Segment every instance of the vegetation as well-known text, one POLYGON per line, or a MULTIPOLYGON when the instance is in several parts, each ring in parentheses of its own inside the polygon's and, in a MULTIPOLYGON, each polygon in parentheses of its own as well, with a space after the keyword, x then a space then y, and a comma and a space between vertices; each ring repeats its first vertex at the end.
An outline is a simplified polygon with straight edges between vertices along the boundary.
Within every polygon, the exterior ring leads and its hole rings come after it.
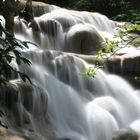
MULTIPOLYGON (((86 69, 85 73, 79 73, 82 75, 86 75, 88 77, 95 77, 96 73, 98 69, 103 67, 105 65, 106 61, 107 60, 108 60, 120 50, 126 47, 132 46, 132 45, 136 47, 139 46, 140 46, 140 24, 130 24, 126 23, 122 25, 117 29, 120 31, 119 35, 114 35, 113 40, 110 40, 106 39, 105 42, 107 47, 103 50, 98 50, 98 56, 97 54, 96 59, 95 65, 94 67, 90 67, 86 69), (99 61, 102 59, 104 61, 99 61)), ((140 78, 139 76, 135 76, 134 79, 136 80, 140 80, 140 78)))
MULTIPOLYGON (((10 64, 13 60, 14 58, 19 66, 22 62, 29 64, 31 63, 28 60, 22 56, 18 48, 22 49, 28 47, 27 42, 20 42, 22 41, 16 39, 12 34, 13 23, 13 19, 16 7, 17 3, 13 0, 6 0, 5 2, 1 1, 0 4, 1 8, 0 13, 5 16, 6 22, 6 31, 0 24, 0 31, 1 35, 0 42, 0 58, 2 58, 0 62, 0 84, 3 83, 7 82, 11 74, 11 72, 15 72, 16 73, 20 76, 23 81, 30 80, 28 76, 14 69, 10 64), (7 12, 7 8, 11 10, 12 11, 11 13, 7 12), (4 33, 5 37, 2 36, 2 33, 4 33)), ((111 17, 116 20, 119 20, 130 21, 134 23, 136 21, 140 21, 140 17, 139 8, 140 4, 139 0, 77 0, 64 0, 58 0, 60 1, 54 0, 41 0, 39 1, 55 4, 63 7, 67 7, 78 10, 96 11, 105 14, 110 17, 111 17)), ((135 24, 130 25, 126 24, 121 27, 122 29, 119 35, 117 36, 113 36, 115 37, 117 41, 112 40, 113 41, 110 41, 106 39, 106 43, 108 47, 104 50, 99 50, 98 53, 97 58, 97 62, 95 66, 95 68, 90 68, 86 70, 86 75, 90 75, 95 76, 96 72, 101 66, 98 62, 99 58, 109 59, 108 54, 110 53, 111 57, 116 52, 122 48, 127 46, 131 43, 133 43, 133 45, 137 45, 139 42, 139 40, 136 40, 140 37, 139 30, 139 26, 138 22, 135 24), (138 34, 136 36, 132 35, 132 33, 138 34), (121 43, 121 48, 120 46, 121 43)), ((33 18, 31 6, 31 1, 33 0, 28 0, 25 8, 23 16, 27 22, 30 22, 33 18)))
MULTIPOLYGON (((12 73, 19 75, 24 82, 28 81, 27 80, 31 83, 31 81, 29 77, 24 73, 21 72, 13 67, 11 64, 12 61, 16 61, 19 66, 22 62, 23 63, 30 65, 32 63, 22 55, 20 51, 21 49, 25 49, 28 48, 28 42, 26 42, 19 40, 15 38, 13 33, 14 19, 15 12, 17 3, 16 4, 15 0, 7 0, 5 1, 0 1, 0 14, 1 16, 2 14, 6 21, 6 23, 5 28, 1 23, 3 21, 0 21, 0 82, 0 86, 6 86, 11 83, 9 81, 12 75, 12 73)), ((3 116, 4 114, 0 108, 0 116, 3 116)), ((0 119, 0 125, 7 128, 1 121, 0 119)), ((30 10, 30 7, 29 9, 26 10, 30 10)), ((1 106, 1 102, 0 104, 1 106)))
POLYGON ((10 65, 11 62, 16 60, 16 61, 19 66, 22 62, 27 64, 29 65, 31 64, 29 60, 22 56, 22 55, 19 49, 23 49, 28 48, 28 42, 24 42, 17 39, 10 33, 0 25, 0 33, 1 31, 0 39, 0 85, 2 84, 6 84, 8 81, 12 73, 13 72, 19 75, 23 81, 25 81, 27 80, 31 82, 31 81, 27 75, 17 70, 10 65))
MULTIPOLYGON (((140 1, 138 0, 40 0, 40 1, 48 3, 57 5, 63 7, 78 10, 83 10, 87 11, 98 12, 103 14, 107 16, 116 20, 127 21, 132 21, 139 20, 140 18, 140 11, 139 13, 140 7, 140 1)), ((37 1, 39 0, 35 0, 37 1)))
MULTIPOLYGON (((85 75, 89 77, 94 77, 96 74, 97 70, 103 66, 105 62, 103 60, 103 63, 99 63, 99 59, 108 59, 113 55, 119 50, 131 44, 135 45, 135 46, 139 45, 140 33, 140 12, 139 14, 140 1, 138 0, 40 0, 40 1, 58 5, 59 6, 60 6, 77 10, 83 10, 95 12, 99 12, 106 15, 111 18, 116 20, 125 21, 129 21, 136 24, 124 24, 121 28, 120 34, 114 36, 115 40, 106 40, 107 47, 103 50, 99 50, 96 59, 95 67, 89 67, 85 72, 80 74, 85 75), (137 21, 136 23, 134 22, 137 21)), ((20 76, 22 80, 26 82, 27 80, 31 83, 30 79, 26 74, 19 71, 12 67, 11 64, 12 61, 16 61, 19 66, 22 62, 23 63, 30 65, 30 61, 23 56, 22 55, 19 49, 23 49, 28 48, 28 42, 21 41, 15 38, 13 34, 14 16, 16 8, 17 3, 13 0, 4 0, 6 1, 1 0, 0 3, 0 14, 3 15, 6 21, 6 28, 4 28, 0 23, 0 85, 5 85, 8 83, 12 73, 15 73, 20 76)), ((28 0, 27 4, 23 12, 24 19, 28 22, 30 22, 33 18, 31 6, 31 0, 28 0)), ((4 115, 3 114, 0 110, 0 116, 4 115)), ((139 77, 134 77, 137 79, 135 80, 140 79, 139 77)), ((0 124, 1 126, 1 121, 0 124)))
MULTIPOLYGON (((13 19, 16 7, 17 3, 13 0, 6 0, 5 2, 1 1, 0 4, 1 8, 0 13, 2 13, 4 16, 6 20, 6 30, 7 28, 10 33, 5 30, 1 25, 0 28, 1 35, 0 46, 0 58, 2 58, 0 62, 1 63, 0 70, 1 70, 0 75, 0 84, 5 83, 10 76, 12 71, 19 74, 23 81, 29 80, 30 81, 29 77, 22 73, 14 69, 13 68, 10 64, 13 59, 16 59, 17 64, 20 65, 21 61, 25 63, 30 64, 30 62, 25 58, 24 58, 18 50, 19 48, 22 49, 28 47, 27 43, 26 42, 22 42, 14 38, 12 34, 13 23, 13 19), (11 13, 7 12, 7 8, 11 10, 12 11, 11 13), (2 37, 2 33, 4 33, 6 37, 2 37)), ((116 20, 119 20, 130 21, 134 23, 135 21, 140 21, 140 15, 139 10, 140 4, 139 0, 70 0, 58 0, 60 1, 54 0, 41 0, 39 1, 55 4, 60 6, 78 10, 83 10, 99 12, 111 17, 116 20)), ((95 75, 97 70, 100 66, 98 62, 98 59, 101 58, 108 59, 108 55, 110 52, 111 56, 116 52, 122 48, 127 46, 131 43, 136 46, 139 42, 138 38, 139 38, 140 34, 139 33, 139 26, 138 22, 136 24, 128 25, 126 24, 121 27, 122 29, 119 35, 114 37, 116 41, 112 41, 106 40, 106 43, 108 47, 104 50, 98 50, 97 63, 94 68, 90 68, 86 70, 86 74, 94 76, 95 75), (117 41, 120 40, 122 41, 117 41), (121 43, 121 48, 120 46, 121 43)), ((24 10, 24 17, 29 23, 33 18, 31 6, 31 1, 33 0, 27 0, 27 2, 26 6, 24 10)))
POLYGON ((14 73, 20 76, 22 80, 26 82, 28 80, 31 84, 31 81, 29 77, 25 74, 17 70, 11 66, 11 62, 14 61, 16 61, 19 66, 22 62, 23 63, 30 65, 31 64, 29 60, 22 56, 21 52, 19 51, 22 49, 28 48, 28 42, 24 42, 19 40, 15 38, 13 33, 14 19, 14 15, 16 11, 15 11, 17 3, 16 4, 15 0, 6 0, 4 1, 0 1, 0 5, 1 9, 0 10, 0 14, 5 18, 6 22, 6 24, 4 28, 1 23, 0 21, 0 85, 6 85, 10 78, 12 73, 14 73))

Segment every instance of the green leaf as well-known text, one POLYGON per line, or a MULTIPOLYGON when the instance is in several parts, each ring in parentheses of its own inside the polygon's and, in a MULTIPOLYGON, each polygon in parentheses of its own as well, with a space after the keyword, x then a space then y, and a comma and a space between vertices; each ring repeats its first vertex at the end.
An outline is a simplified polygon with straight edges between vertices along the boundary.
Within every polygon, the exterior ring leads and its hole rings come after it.
POLYGON ((14 48, 10 46, 10 47, 7 48, 4 52, 5 54, 11 52, 9 51, 13 51, 14 48))
POLYGON ((21 60, 20 57, 16 57, 16 61, 19 66, 21 64, 21 60))
POLYGON ((89 75, 90 75, 92 68, 90 67, 86 69, 86 74, 89 75))
POLYGON ((17 50, 13 50, 13 51, 16 56, 16 57, 20 57, 21 55, 21 53, 17 50))
POLYGON ((28 43, 29 42, 23 41, 22 43, 25 48, 29 48, 28 43))
POLYGON ((26 78, 25 74, 21 73, 19 73, 20 76, 23 81, 26 82, 26 78))
POLYGON ((31 63, 27 58, 23 57, 19 58, 26 64, 31 65, 31 63))
POLYGON ((28 80, 32 85, 32 82, 29 77, 25 74, 23 73, 19 73, 20 76, 23 81, 26 82, 28 80))
POLYGON ((101 50, 99 50, 98 53, 99 56, 102 56, 103 55, 103 51, 101 50))
POLYGON ((10 63, 14 57, 10 55, 7 55, 5 56, 8 62, 10 63))

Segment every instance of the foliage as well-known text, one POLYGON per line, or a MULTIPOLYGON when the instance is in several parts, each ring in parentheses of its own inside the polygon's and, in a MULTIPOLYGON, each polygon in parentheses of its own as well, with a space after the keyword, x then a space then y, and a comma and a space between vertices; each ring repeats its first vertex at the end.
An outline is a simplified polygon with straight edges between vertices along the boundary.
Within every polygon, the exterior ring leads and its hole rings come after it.
POLYGON ((138 0, 40 0, 40 1, 48 3, 57 5, 63 7, 79 10, 89 11, 102 13, 103 14, 107 16, 116 20, 127 21, 132 21, 139 20, 140 18, 140 12, 139 14, 140 6, 140 1, 138 0))
MULTIPOLYGON (((96 57, 96 61, 94 67, 90 67, 86 69, 85 73, 80 73, 80 75, 86 75, 88 77, 95 77, 96 73, 99 68, 103 68, 107 60, 108 60, 120 50, 126 47, 132 46, 132 45, 136 47, 139 46, 140 46, 140 24, 130 24, 126 23, 122 25, 117 29, 121 32, 117 35, 114 35, 113 40, 105 39, 105 42, 107 46, 104 50, 98 50, 98 55, 96 57), (100 60, 101 58, 102 62, 101 64, 100 60)), ((136 76, 133 78, 136 80, 140 80, 140 77, 136 76)))
POLYGON ((133 23, 135 23, 135 21, 140 21, 140 14, 139 10, 128 10, 128 11, 123 13, 119 13, 119 14, 112 17, 113 20, 121 21, 125 21, 133 23))
POLYGON ((19 66, 22 62, 23 63, 30 65, 31 64, 29 60, 22 56, 21 51, 20 53, 19 49, 23 49, 28 48, 28 42, 25 42, 17 39, 10 33, 5 29, 3 28, 1 24, 0 25, 0 31, 1 35, 0 36, 0 85, 4 85, 8 82, 10 77, 12 73, 13 72, 19 75, 24 82, 28 81, 27 80, 31 83, 31 81, 29 77, 25 74, 13 68, 10 64, 11 62, 15 60, 19 66))

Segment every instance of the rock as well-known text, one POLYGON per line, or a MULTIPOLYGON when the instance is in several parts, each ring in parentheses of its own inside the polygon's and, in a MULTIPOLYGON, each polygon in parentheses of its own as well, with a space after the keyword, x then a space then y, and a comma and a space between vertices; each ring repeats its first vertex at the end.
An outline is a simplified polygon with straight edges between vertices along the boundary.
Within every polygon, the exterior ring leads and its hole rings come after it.
POLYGON ((137 54, 128 54, 116 55, 107 60, 105 64, 106 66, 106 67, 110 73, 114 73, 122 76, 126 79, 136 87, 139 87, 140 81, 140 80, 135 79, 135 77, 140 77, 140 66, 139 68, 140 60, 140 56, 137 52, 137 54))
POLYGON ((36 21, 34 20, 33 19, 30 25, 29 23, 29 27, 32 27, 33 31, 39 32, 39 27, 36 21))
POLYGON ((139 74, 140 69, 139 65, 140 61, 140 55, 138 54, 125 54, 121 55, 115 55, 106 61, 108 62, 106 63, 109 70, 111 72, 118 73, 116 74, 123 73, 121 74, 126 75, 130 74, 128 75, 135 74, 135 75, 139 74))
POLYGON ((58 139, 54 139, 57 140, 72 140, 69 138, 56 138, 58 139))
POLYGON ((97 55, 97 50, 102 48, 103 46, 102 47, 103 41, 103 39, 95 28, 91 26, 87 25, 78 24, 74 26, 69 30, 69 31, 66 36, 65 46, 64 51, 69 52, 77 53, 82 54, 91 54, 96 53, 97 55))
POLYGON ((44 22, 45 21, 40 21, 39 23, 41 30, 43 33, 47 33, 49 37, 54 37, 55 39, 60 31, 61 27, 60 23, 53 19, 49 19, 51 20, 47 20, 44 22))
POLYGON ((112 137, 112 140, 139 140, 139 136, 134 130, 130 129, 122 129, 120 130, 115 132, 112 137))
MULTIPOLYGON (((32 3, 33 15, 36 17, 41 16, 43 14, 47 13, 56 8, 59 8, 56 6, 50 5, 42 2, 38 2, 34 1, 32 3)), ((18 14, 18 13, 24 9, 26 4, 26 0, 20 0, 17 7, 17 16, 18 14)))
POLYGON ((11 133, 6 129, 4 127, 0 127, 0 140, 30 140, 26 138, 26 137, 15 135, 11 133))
POLYGON ((27 83, 23 83, 20 81, 12 81, 12 84, 7 85, 7 87, 0 87, 0 105, 1 103, 0 109, 4 114, 3 113, 0 117, 1 126, 5 131, 0 132, 0 140, 42 140, 42 135, 41 137, 38 133, 40 132, 44 133, 45 137, 49 139, 54 139, 55 135, 52 129, 49 125, 47 121, 48 120, 47 115, 47 108, 48 96, 47 92, 40 88, 32 84, 32 85, 27 83))

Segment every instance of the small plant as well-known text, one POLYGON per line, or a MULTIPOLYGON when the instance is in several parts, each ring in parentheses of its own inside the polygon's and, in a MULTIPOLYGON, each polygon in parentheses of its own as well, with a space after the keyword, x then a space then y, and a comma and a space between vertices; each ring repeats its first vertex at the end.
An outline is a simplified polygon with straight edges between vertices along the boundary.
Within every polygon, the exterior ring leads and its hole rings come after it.
MULTIPOLYGON (((140 46, 140 24, 130 24, 126 23, 122 25, 118 28, 118 29, 120 33, 118 35, 114 35, 113 40, 105 39, 105 42, 107 47, 104 49, 98 50, 97 54, 96 59, 95 65, 92 67, 87 68, 83 74, 81 71, 80 75, 86 75, 88 77, 95 77, 97 70, 101 68, 105 65, 106 61, 107 60, 108 60, 120 50, 126 47, 132 46, 132 45, 136 47, 139 46, 140 46), (100 59, 102 59, 103 60, 101 64, 100 59)), ((139 80, 139 77, 135 77, 135 79, 139 80)))

